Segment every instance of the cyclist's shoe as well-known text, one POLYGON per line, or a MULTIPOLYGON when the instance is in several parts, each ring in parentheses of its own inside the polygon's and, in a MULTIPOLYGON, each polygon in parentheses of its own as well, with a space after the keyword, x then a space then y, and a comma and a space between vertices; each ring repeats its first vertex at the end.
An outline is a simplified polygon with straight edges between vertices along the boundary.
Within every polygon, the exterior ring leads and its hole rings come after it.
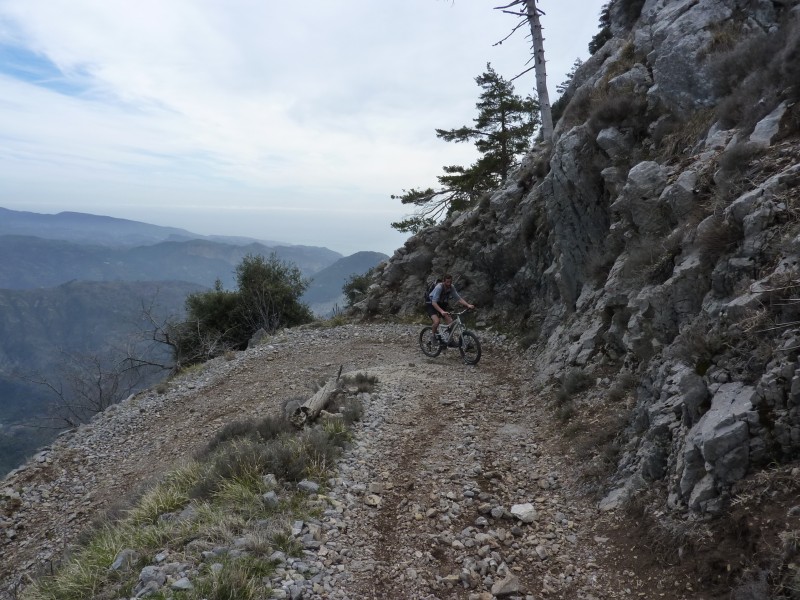
POLYGON ((455 348, 459 347, 459 343, 455 340, 453 340, 451 339, 449 343, 447 345, 448 347, 455 348))
POLYGON ((438 342, 440 346, 447 346, 447 343, 441 335, 437 333, 436 335, 436 339, 438 342))

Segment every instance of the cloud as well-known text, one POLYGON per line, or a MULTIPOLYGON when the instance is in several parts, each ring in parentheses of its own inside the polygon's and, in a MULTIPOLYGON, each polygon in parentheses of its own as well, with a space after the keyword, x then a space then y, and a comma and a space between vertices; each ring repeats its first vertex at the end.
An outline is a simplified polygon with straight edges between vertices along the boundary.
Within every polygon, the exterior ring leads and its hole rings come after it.
MULTIPOLYGON (((294 208, 326 214, 334 201, 341 210, 371 210, 377 198, 394 221, 407 211, 388 196, 405 188, 432 185, 444 164, 469 164, 475 157, 474 148, 437 141, 433 131, 470 123, 479 91, 473 79, 490 63, 508 79, 524 69, 528 48, 524 37, 493 47, 512 27, 514 19, 475 2, 434 0, 344 0, 317 4, 237 0, 0 0, 0 177, 9 184, 7 190, 58 205, 62 197, 65 210, 83 210, 73 204, 76 196, 112 215, 135 196, 144 204, 185 202, 187 209, 198 210, 200 202, 225 207, 242 204, 255 210, 279 197, 294 208)), ((585 53, 588 34, 579 49, 560 50, 567 40, 553 39, 549 62, 552 90, 577 56, 585 53)), ((585 19, 595 31, 600 0, 563 0, 562 5, 597 5, 585 19)), ((556 9, 555 0, 540 3, 553 5, 552 27, 563 27, 566 8, 556 9)), ((516 82, 521 93, 532 87, 532 74, 516 82)), ((0 191, 0 206, 12 200, 0 191)), ((268 236, 293 235, 288 229, 268 236)))

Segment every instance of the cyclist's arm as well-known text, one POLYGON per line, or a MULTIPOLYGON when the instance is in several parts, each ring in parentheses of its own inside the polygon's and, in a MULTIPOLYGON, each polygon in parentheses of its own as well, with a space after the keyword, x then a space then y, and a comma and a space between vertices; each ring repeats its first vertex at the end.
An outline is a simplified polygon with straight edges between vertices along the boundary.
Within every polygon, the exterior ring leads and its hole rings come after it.
POLYGON ((431 303, 434 308, 439 314, 443 316, 446 312, 438 303, 441 296, 442 289, 442 285, 440 282, 434 289, 431 293, 431 303))
POLYGON ((432 299, 432 303, 431 301, 432 306, 436 309, 439 314, 443 316, 448 311, 446 311, 440 307, 437 301, 432 299))

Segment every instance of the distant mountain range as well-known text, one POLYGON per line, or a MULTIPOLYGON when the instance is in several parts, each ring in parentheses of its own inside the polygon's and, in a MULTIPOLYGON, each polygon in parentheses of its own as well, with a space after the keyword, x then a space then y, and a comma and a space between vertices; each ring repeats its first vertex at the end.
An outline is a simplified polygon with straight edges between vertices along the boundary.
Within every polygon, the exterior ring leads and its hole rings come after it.
POLYGON ((48 239, 55 239, 93 245, 124 246, 138 246, 154 244, 165 241, 181 241, 202 239, 226 244, 243 245, 258 243, 268 246, 278 246, 287 245, 282 243, 235 236, 205 236, 178 228, 160 226, 131 220, 76 212, 63 212, 55 214, 45 214, 7 209, 0 207, 0 235, 25 235, 48 239))
POLYGON ((303 296, 303 300, 311 306, 316 308, 317 314, 326 314, 336 306, 343 307, 344 297, 341 286, 353 275, 362 275, 388 257, 382 253, 362 251, 340 259, 324 269, 314 274, 310 285, 303 296), (338 290, 338 295, 332 296, 332 290, 338 290))
POLYGON ((21 429, 19 424, 42 415, 53 396, 14 375, 38 373, 55 382, 65 357, 108 353, 113 348, 123 347, 148 327, 142 321, 142 307, 152 305, 156 316, 182 318, 186 294, 212 288, 218 279, 226 289, 235 289, 235 269, 245 255, 275 256, 298 267, 311 284, 302 298, 317 315, 325 316, 344 301, 342 286, 350 276, 363 273, 388 257, 381 253, 365 251, 345 257, 329 248, 287 244, 240 237, 205 236, 178 229, 122 219, 72 212, 49 215, 0 208, 0 477, 48 438, 46 431, 21 429))
POLYGON ((191 239, 180 241, 166 241, 140 246, 110 246, 18 235, 0 235, 0 288, 23 289, 54 286, 74 279, 98 281, 180 280, 210 287, 219 279, 227 290, 235 287, 235 268, 246 254, 270 256, 273 252, 279 259, 295 264, 306 278, 334 263, 342 256, 329 249, 304 246, 281 246, 271 247, 261 244, 235 245, 203 239, 191 239))
POLYGON ((274 253, 279 259, 294 264, 311 283, 303 299, 316 314, 325 314, 343 300, 342 285, 352 274, 361 274, 388 257, 381 253, 365 251, 346 257, 328 248, 272 242, 241 237, 199 235, 186 230, 103 216, 73 212, 42 214, 0 208, 0 289, 31 289, 56 286, 69 281, 183 281, 211 288, 218 279, 227 290, 235 287, 235 268, 246 254, 269 256, 274 253))

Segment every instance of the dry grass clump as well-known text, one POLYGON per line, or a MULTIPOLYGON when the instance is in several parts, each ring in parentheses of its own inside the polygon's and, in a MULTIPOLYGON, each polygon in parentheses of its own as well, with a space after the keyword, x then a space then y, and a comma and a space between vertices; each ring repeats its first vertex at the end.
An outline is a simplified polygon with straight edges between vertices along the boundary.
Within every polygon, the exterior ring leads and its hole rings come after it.
POLYGON ((627 257, 623 266, 622 275, 631 280, 638 280, 645 284, 658 285, 667 280, 672 275, 676 257, 681 253, 680 234, 674 234, 660 241, 649 239, 639 239, 628 244, 627 257))
POLYGON ((654 158, 659 162, 664 163, 674 162, 690 154, 699 143, 705 139, 714 120, 714 112, 708 108, 691 112, 688 118, 678 120, 674 119, 667 121, 653 132, 653 139, 656 145, 654 158))
POLYGON ((729 146, 720 156, 718 160, 718 165, 723 177, 727 180, 740 178, 746 175, 755 158, 765 153, 765 149, 759 145, 749 142, 741 142, 729 146))
POLYGON ((593 131, 598 132, 602 129, 612 126, 628 131, 633 131, 637 138, 645 135, 648 123, 646 117, 647 103, 643 96, 633 94, 632 90, 607 95, 599 102, 593 105, 588 120, 589 125, 593 131))
POLYGON ((713 24, 708 28, 712 38, 703 52, 699 54, 699 58, 718 53, 727 52, 733 50, 742 39, 743 35, 743 24, 733 19, 728 19, 713 24))
POLYGON ((353 398, 348 398, 340 405, 339 412, 342 414, 344 423, 349 426, 358 421, 360 421, 363 416, 364 410, 364 406, 360 400, 353 398))
POLYGON ((655 495, 653 489, 635 495, 628 500, 624 506, 625 513, 636 528, 636 536, 650 551, 652 556, 663 566, 677 566, 686 558, 691 557, 694 551, 703 544, 708 535, 706 528, 697 524, 672 520, 660 510, 654 509, 652 499, 655 495))
MULTIPOLYGON (((607 479, 616 469, 625 441, 624 433, 630 422, 631 410, 628 402, 621 406, 619 401, 627 395, 627 388, 621 399, 615 399, 609 395, 592 404, 591 411, 583 411, 572 420, 564 429, 564 438, 568 441, 570 450, 574 453, 575 462, 580 464, 580 475, 589 492, 600 496, 606 492, 607 479)), ((629 379, 626 375, 619 380, 621 388, 630 386, 629 379)))
POLYGON ((794 272, 787 272, 774 276, 770 280, 770 286, 765 290, 764 307, 772 316, 773 325, 771 331, 773 332, 800 325, 800 273, 794 272))
POLYGON ((275 417, 269 416, 259 420, 239 420, 228 423, 219 430, 199 454, 200 457, 207 456, 223 443, 236 439, 247 438, 255 440, 266 441, 273 439, 281 435, 293 432, 294 428, 285 417, 275 417))
POLYGON ((365 373, 357 373, 354 375, 347 375, 342 378, 341 383, 342 387, 355 387, 357 392, 362 393, 369 393, 373 392, 378 381, 377 377, 369 375, 365 373))
POLYGON ((697 374, 703 376, 711 366, 713 359, 729 345, 720 333, 718 325, 705 316, 700 316, 692 322, 682 327, 674 343, 675 357, 682 360, 685 364, 692 366, 697 374))
POLYGON ((232 599, 243 600, 257 600, 263 598, 265 592, 263 579, 273 574, 276 568, 267 560, 251 557, 244 557, 237 560, 223 560, 221 569, 216 572, 207 567, 205 571, 206 576, 202 577, 194 589, 180 596, 188 600, 228 600, 232 599))
MULTIPOLYGON (((266 475, 271 474, 285 484, 308 478, 323 482, 335 467, 335 460, 350 437, 344 417, 300 432, 296 431, 281 417, 239 421, 226 425, 192 463, 170 474, 148 491, 126 511, 97 525, 85 541, 55 572, 40 578, 25 590, 22 597, 28 600, 80 600, 91 598, 131 597, 142 567, 150 563, 150 557, 164 550, 183 554, 189 562, 202 565, 201 548, 230 544, 244 535, 246 555, 220 560, 223 568, 213 571, 201 565, 199 575, 191 579, 195 589, 180 594, 186 600, 260 599, 270 592, 263 579, 274 574, 275 566, 267 557, 277 549, 298 557, 304 549, 287 528, 292 521, 319 514, 319 508, 303 493, 288 485, 281 486, 278 504, 266 501, 265 495, 272 485, 266 475), (133 549, 138 558, 128 571, 113 571, 108 568, 123 549, 133 549), (193 549, 189 542, 200 544, 193 549)), ((375 377, 355 378, 357 384, 375 386, 375 377)), ((350 412, 358 412, 357 404, 347 402, 350 412)))
POLYGON ((638 378, 632 373, 628 372, 624 372, 619 375, 613 384, 608 390, 606 397, 610 402, 618 403, 626 399, 630 392, 634 390, 638 382, 638 378))
POLYGON ((701 258, 706 264, 713 265, 724 255, 733 251, 738 243, 744 238, 743 226, 731 219, 726 219, 720 213, 715 213, 706 220, 703 228, 699 231, 694 243, 699 251, 701 258))
POLYGON ((558 388, 555 395, 555 413, 556 417, 560 422, 565 423, 569 421, 575 416, 577 409, 574 400, 575 395, 589 388, 592 383, 592 378, 579 369, 575 368, 567 371, 560 379, 558 388))
POLYGON ((607 280, 610 272, 616 260, 617 256, 612 250, 606 250, 605 251, 593 253, 587 256, 585 263, 585 271, 590 281, 598 286, 602 286, 607 280))
POLYGON ((228 480, 252 483, 257 486, 263 474, 270 473, 285 481, 298 481, 313 474, 318 474, 331 468, 343 445, 343 441, 336 431, 327 431, 322 428, 314 428, 298 433, 281 433, 270 439, 256 439, 251 436, 235 438, 219 446, 209 457, 207 467, 190 491, 190 497, 197 499, 206 499, 217 493, 228 480))
POLYGON ((711 73, 715 83, 716 91, 722 100, 717 107, 717 117, 727 127, 738 126, 749 132, 759 120, 768 114, 782 101, 795 102, 800 96, 800 20, 796 16, 789 18, 777 32, 761 33, 742 39, 729 50, 720 54, 711 64, 711 73))

